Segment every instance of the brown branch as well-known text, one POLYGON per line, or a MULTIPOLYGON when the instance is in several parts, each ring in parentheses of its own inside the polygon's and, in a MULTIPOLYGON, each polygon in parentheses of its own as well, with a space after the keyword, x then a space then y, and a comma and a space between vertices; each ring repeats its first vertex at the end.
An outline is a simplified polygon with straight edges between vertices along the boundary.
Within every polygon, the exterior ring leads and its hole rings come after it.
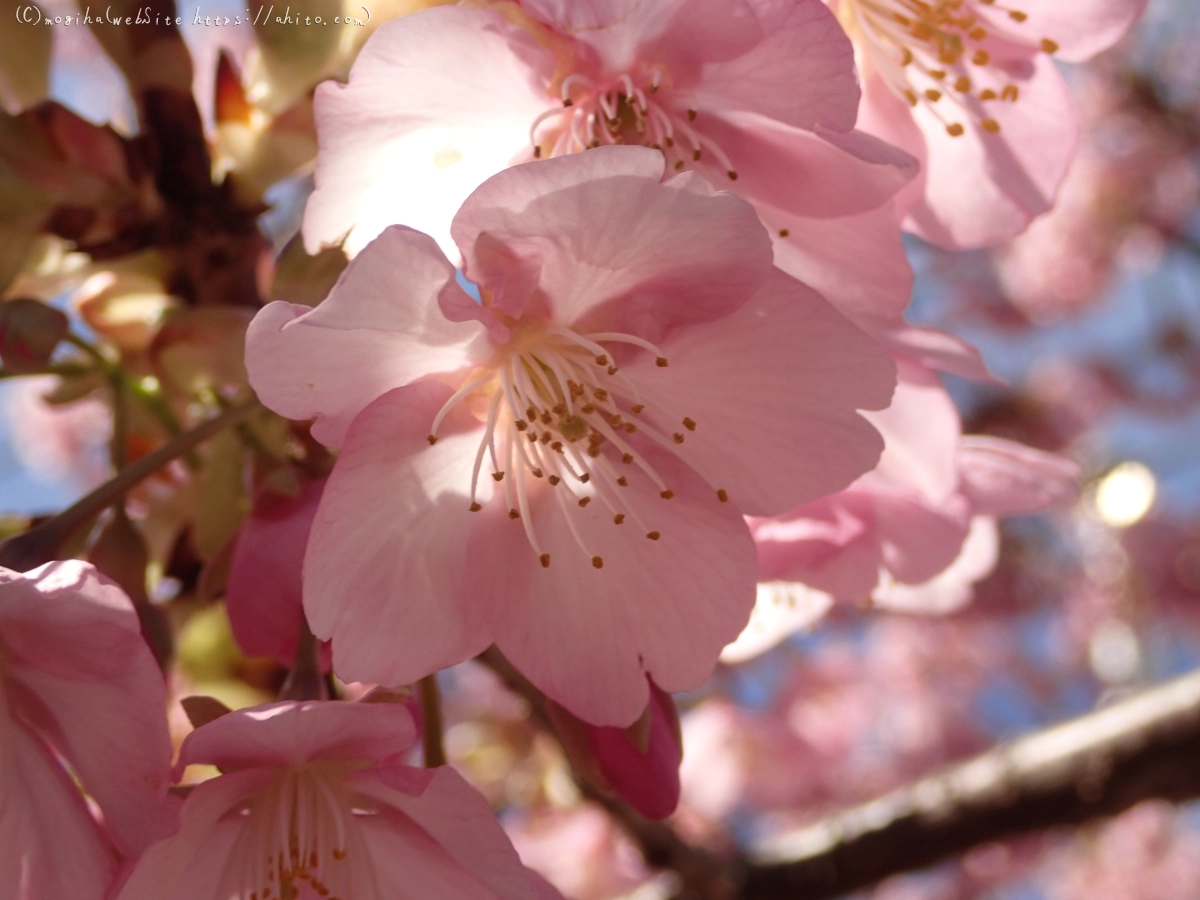
POLYGON ((1062 725, 1020 739, 868 803, 835 814, 778 839, 765 855, 747 868, 741 896, 755 900, 826 900, 872 884, 890 876, 932 865, 983 843, 1116 814, 1151 797, 1180 802, 1200 795, 1200 675, 1198 671, 1062 725))
MULTIPOLYGON (((836 813, 780 837, 746 857, 728 860, 684 842, 667 823, 647 820, 619 801, 579 782, 585 796, 605 809, 636 842, 648 864, 680 875, 675 900, 830 900, 896 875, 933 865, 985 843, 1116 814, 1144 800, 1155 798, 1179 802, 1200 796, 1200 675, 1198 671, 1072 721, 1016 740, 872 801, 836 813)), ((540 693, 492 647, 478 658, 531 704, 536 723, 549 729, 540 693)))

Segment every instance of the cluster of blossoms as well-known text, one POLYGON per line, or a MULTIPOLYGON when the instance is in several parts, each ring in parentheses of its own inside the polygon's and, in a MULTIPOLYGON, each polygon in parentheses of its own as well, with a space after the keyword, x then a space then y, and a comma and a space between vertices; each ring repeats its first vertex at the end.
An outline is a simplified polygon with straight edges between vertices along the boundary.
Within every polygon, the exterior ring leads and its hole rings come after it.
MULTIPOLYGON (((1113 44, 1140 15, 1144 0, 660 0, 488 0, 422 9, 377 27, 360 50, 348 44, 322 58, 314 95, 315 187, 302 212, 305 258, 332 253, 345 268, 322 296, 179 309, 160 270, 179 261, 166 252, 124 272, 78 271, 71 284, 78 314, 122 356, 131 376, 94 349, 115 392, 143 403, 112 422, 117 468, 148 454, 201 408, 253 393, 269 411, 124 493, 146 537, 134 578, 106 567, 131 526, 124 500, 89 557, 118 583, 76 560, 0 575, 0 900, 276 900, 417 897, 547 900, 559 891, 524 866, 484 799, 452 767, 413 768, 410 747, 440 739, 434 704, 402 703, 405 688, 482 654, 528 688, 582 780, 657 819, 677 808, 683 738, 705 726, 696 716, 682 730, 671 694, 702 688, 718 664, 756 656, 843 603, 934 615, 961 609, 998 560, 997 518, 1042 510, 1073 497, 1080 470, 1070 459, 964 429, 940 374, 994 382, 973 346, 905 320, 912 283, 902 233, 951 249, 984 247, 1016 236, 1051 207, 1075 150, 1070 96, 1053 60, 1080 61, 1113 44), (160 611, 146 594, 145 569, 178 555, 182 534, 194 541, 242 649, 292 668, 280 701, 231 711, 213 699, 184 702, 192 726, 172 765, 164 685, 149 646, 160 611), (241 480, 241 439, 260 450, 247 510, 228 527, 218 513, 223 480, 241 480), (333 677, 357 684, 357 700, 329 699, 333 677)), ((225 55, 205 63, 218 82, 211 140, 230 196, 260 198, 282 163, 305 155, 295 91, 268 90, 255 110, 225 55)), ((79 134, 95 155, 85 187, 154 205, 134 156, 100 128, 47 116, 50 137, 79 134)), ((0 321, 0 354, 14 371, 28 344, 15 303, 0 321)), ((117 252, 121 216, 82 225, 75 239, 117 252)), ((192 275, 227 248, 208 246, 179 267, 192 275)), ((279 81, 280 60, 258 60, 279 81)), ((82 440, 64 424, 59 444, 82 440)))

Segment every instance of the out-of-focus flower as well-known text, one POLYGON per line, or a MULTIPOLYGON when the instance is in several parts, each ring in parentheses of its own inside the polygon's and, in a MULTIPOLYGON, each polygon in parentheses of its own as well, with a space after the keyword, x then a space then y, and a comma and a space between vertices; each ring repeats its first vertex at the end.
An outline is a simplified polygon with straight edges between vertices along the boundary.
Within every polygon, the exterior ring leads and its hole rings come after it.
POLYGON ((641 886, 653 880, 653 874, 632 842, 602 810, 592 806, 578 806, 562 810, 545 810, 508 823, 509 834, 524 863, 542 874, 571 900, 615 900, 629 896, 641 886))
POLYGON ((201 763, 217 766, 225 774, 196 786, 182 806, 180 831, 146 851, 118 896, 120 900, 158 900, 164 896, 188 900, 317 897, 381 900, 399 895, 453 896, 471 900, 530 900, 534 885, 484 800, 452 768, 414 769, 395 761, 416 739, 411 716, 397 704, 323 702, 279 703, 226 713, 191 732, 181 748, 178 767, 201 763))
POLYGON ((128 598, 87 563, 52 562, 24 575, 0 568, 0 797, 0 869, 7 894, 20 897, 68 897, 92 900, 104 898, 119 855, 132 857, 175 827, 174 806, 167 794, 170 760, 165 689, 155 661, 141 637, 137 617, 128 598), (104 831, 92 816, 71 776, 75 775, 103 813, 104 831))
POLYGON ((96 486, 109 475, 106 446, 111 428, 111 414, 105 403, 93 394, 68 403, 50 403, 44 398, 58 386, 58 379, 52 376, 36 376, 21 379, 6 386, 3 411, 11 434, 13 451, 24 467, 38 478, 50 481, 70 479, 84 489, 96 486))
POLYGON ((776 242, 778 264, 852 314, 898 318, 908 301, 911 277, 889 198, 916 174, 912 158, 853 129, 858 98, 850 43, 819 0, 609 2, 583 5, 555 0, 490 3, 488 8, 447 7, 421 12, 385 26, 364 46, 346 85, 326 83, 315 94, 319 150, 315 191, 305 211, 304 234, 309 251, 343 239, 354 254, 391 223, 407 224, 432 235, 452 259, 457 251, 449 239, 449 222, 460 202, 487 177, 514 163, 614 144, 640 144, 662 150, 670 171, 694 170, 719 189, 735 191, 755 205, 776 242))
POLYGON ((830 0, 856 46, 864 82, 860 127, 916 156, 922 163, 922 175, 898 195, 906 229, 944 247, 973 247, 996 243, 1019 234, 1033 218, 1049 210, 1074 153, 1078 131, 1068 91, 1050 56, 1067 61, 1085 60, 1116 42, 1143 11, 1147 0, 1038 0, 1001 6, 981 0, 830 0))
POLYGON ((1054 854, 1045 868, 1047 895, 1052 900, 1084 900, 1101 897, 1121 898, 1125 900, 1191 900, 1200 881, 1200 837, 1182 822, 1177 811, 1165 802, 1146 802, 1095 828, 1090 840, 1078 840, 1054 854))
POLYGON ((479 187, 454 221, 454 234, 484 300, 477 304, 456 283, 454 270, 429 237, 394 226, 355 259, 326 301, 315 309, 276 302, 259 314, 249 332, 247 361, 256 391, 275 411, 295 419, 317 417, 312 434, 342 451, 317 515, 305 565, 305 604, 315 635, 333 638, 335 667, 344 678, 403 684, 480 652, 492 642, 546 694, 592 724, 628 725, 646 709, 648 674, 669 693, 695 688, 705 680, 719 651, 745 623, 753 598, 753 549, 739 512, 765 514, 841 487, 877 460, 880 440, 855 409, 881 407, 890 397, 893 366, 885 354, 812 291, 772 267, 770 241, 747 203, 688 174, 662 184, 663 156, 645 148, 613 147, 506 170, 479 187))
POLYGON ((889 410, 866 414, 884 436, 886 446, 878 466, 846 490, 781 515, 750 520, 759 552, 761 588, 752 621, 738 641, 721 654, 725 662, 741 661, 759 653, 823 615, 834 602, 867 603, 902 611, 939 614, 953 611, 971 600, 972 585, 991 571, 997 561, 998 541, 994 517, 1038 511, 1070 498, 1078 485, 1079 467, 1069 460, 999 439, 961 435, 959 416, 935 374, 911 361, 901 361, 898 392, 889 410))
POLYGON ((1034 321, 1045 324, 1100 300, 1118 268, 1144 270, 1160 259, 1172 235, 1182 230, 1200 198, 1200 176, 1189 131, 1141 107, 1124 74, 1104 69, 1083 69, 1075 80, 1085 129, 1080 149, 1052 210, 1014 241, 996 251, 996 267, 1007 297, 1034 321))

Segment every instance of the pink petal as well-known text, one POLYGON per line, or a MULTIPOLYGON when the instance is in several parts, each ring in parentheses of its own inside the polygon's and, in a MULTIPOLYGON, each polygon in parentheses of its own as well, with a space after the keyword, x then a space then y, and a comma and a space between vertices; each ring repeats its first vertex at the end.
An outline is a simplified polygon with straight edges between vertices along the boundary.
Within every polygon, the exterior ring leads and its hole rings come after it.
POLYGON ((993 60, 992 67, 978 69, 973 75, 978 89, 991 88, 998 94, 1010 82, 1021 90, 1017 103, 992 102, 981 109, 1000 124, 1000 133, 990 134, 973 122, 965 122, 965 134, 956 138, 947 134, 943 123, 922 105, 911 111, 927 140, 927 178, 923 201, 910 210, 904 227, 925 239, 945 248, 981 247, 1007 240, 1022 232, 1035 217, 1049 210, 1075 151, 1078 128, 1066 85, 1051 59, 1044 55, 993 60), (1006 71, 1003 79, 991 71, 1003 65, 1006 71))
MULTIPOLYGON (((745 302, 770 271, 771 245, 751 206, 733 195, 714 192, 700 177, 684 175, 661 184, 664 161, 660 152, 643 147, 613 146, 515 167, 492 177, 467 199, 454 222, 453 235, 464 255, 467 274, 484 288, 503 276, 527 278, 539 285, 526 313, 543 313, 564 326, 579 322, 602 329, 630 332, 654 340, 664 331, 683 322, 711 320, 727 314, 745 302), (483 234, 508 249, 503 257, 492 246, 485 260, 475 250, 483 234), (498 270, 485 264, 501 260, 505 268, 498 270)), ((514 316, 522 311, 509 307, 504 312, 514 316)))
POLYGON ((652 388, 697 427, 690 433, 674 421, 659 424, 669 434, 677 431, 685 438, 678 453, 714 487, 726 490, 731 502, 747 515, 775 514, 843 488, 876 464, 883 445, 878 435, 856 409, 879 409, 889 402, 894 384, 894 367, 889 357, 817 294, 776 269, 764 288, 736 313, 721 320, 678 330, 660 346, 671 364, 663 370, 644 355, 624 367, 633 379, 652 388))
POLYGON ((649 708, 650 720, 647 744, 644 750, 636 745, 626 729, 609 726, 585 725, 589 739, 601 771, 616 794, 641 814, 651 819, 664 819, 676 810, 680 793, 679 768, 682 758, 682 746, 677 734, 678 716, 671 697, 651 682, 649 708))
MULTIPOLYGON (((296 498, 273 496, 257 503, 239 531, 233 552, 225 595, 226 606, 234 635, 241 649, 251 656, 273 656, 285 666, 293 665, 303 614, 301 599, 301 567, 312 523, 326 481, 320 480, 304 482, 296 498)), ((328 668, 328 654, 325 650, 325 667, 328 668)))
MULTIPOLYGON (((913 178, 919 166, 914 158, 865 133, 854 131, 843 134, 822 129, 816 133, 780 123, 754 113, 722 113, 697 121, 697 130, 717 144, 729 157, 738 177, 736 188, 739 195, 796 216, 825 219, 859 214, 878 208, 913 178)), ((712 183, 733 189, 724 171, 713 169, 712 183)))
POLYGON ((434 236, 448 255, 456 253, 448 235, 451 218, 468 194, 487 177, 517 160, 531 158, 530 124, 541 112, 558 104, 546 94, 545 85, 554 67, 552 56, 527 33, 490 9, 439 7, 404 16, 381 26, 359 53, 346 85, 330 80, 319 85, 313 102, 319 143, 314 192, 305 211, 304 236, 310 253, 349 234, 346 246, 354 254, 389 225, 403 223, 434 236))
POLYGON ((904 355, 912 358, 924 366, 937 371, 993 385, 1004 386, 1005 382, 990 372, 979 350, 972 345, 950 334, 932 329, 906 326, 889 330, 880 337, 881 343, 896 355, 904 355))
MULTIPOLYGON (((433 843, 443 866, 456 868, 474 879, 488 890, 486 896, 510 900, 530 900, 532 886, 528 873, 485 799, 452 768, 442 767, 430 770, 416 770, 397 765, 384 765, 355 776, 347 783, 396 813, 396 819, 406 819, 423 844, 433 843)), ((426 896, 416 891, 413 898, 426 896)))
POLYGON ((919 363, 901 358, 898 368, 899 381, 891 406, 884 411, 868 413, 866 417, 880 432, 886 445, 877 467, 862 479, 861 486, 874 489, 915 493, 934 505, 945 503, 958 488, 957 462, 961 425, 957 409, 937 375, 919 363))
POLYGON ((116 898, 120 900, 212 900, 221 896, 220 889, 231 857, 242 831, 243 819, 235 812, 239 806, 269 783, 271 773, 255 770, 220 776, 196 786, 185 801, 181 813, 181 825, 178 832, 152 846, 144 853, 116 898))
POLYGON ((67 760, 101 808, 119 851, 132 855, 175 826, 175 804, 167 795, 171 751, 166 719, 166 695, 160 671, 141 636, 138 619, 124 593, 87 563, 72 560, 47 564, 22 576, 0 568, 0 633, 8 659, 5 675, 15 708, 28 723, 67 760))
POLYGON ((886 203, 877 209, 863 214, 832 219, 815 219, 789 215, 768 204, 759 204, 758 208, 775 241, 775 262, 779 268, 816 290, 856 325, 873 335, 900 326, 911 296, 913 273, 902 242, 899 224, 891 204, 886 203))
POLYGON ((79 791, 45 745, 9 718, 0 689, 0 813, 0 897, 12 900, 66 898, 73 900, 103 900, 117 863, 104 835, 89 812, 79 791))
POLYGON ((798 582, 845 602, 865 601, 877 583, 884 558, 876 518, 875 496, 869 492, 852 489, 775 517, 752 520, 752 528, 759 558, 760 581, 798 582))
POLYGON ((960 466, 964 493, 971 502, 976 513, 983 515, 1010 515, 1034 512, 1073 500, 1078 494, 1081 471, 1078 464, 1061 456, 1040 451, 1011 441, 983 436, 969 436, 962 439, 960 453, 960 466))
POLYGON ((439 307, 439 295, 461 295, 453 268, 429 237, 402 226, 389 229, 352 261, 326 299, 316 309, 275 301, 259 312, 248 330, 246 360, 251 384, 264 403, 279 414, 297 421, 317 417, 312 434, 328 446, 339 446, 353 418, 374 399, 393 388, 435 373, 454 371, 469 364, 475 351, 472 342, 484 339, 478 322, 450 322, 439 307))
POLYGON ((932 615, 945 615, 956 611, 972 600, 973 585, 992 571, 998 559, 999 540, 995 519, 979 515, 972 520, 968 534, 955 561, 941 573, 925 583, 912 585, 893 582, 879 586, 873 596, 874 602, 881 608, 896 612, 932 615))
POLYGON ((1037 46, 1046 37, 1059 45, 1054 57, 1067 62, 1082 62, 1115 44, 1129 29, 1146 8, 1147 0, 1053 0, 1037 0, 1016 5, 1028 18, 1018 24, 1000 9, 977 3, 973 8, 988 24, 991 29, 1013 41, 1037 46))
POLYGON ((930 580, 952 564, 966 538, 970 523, 970 505, 961 497, 955 496, 936 508, 914 498, 896 495, 880 494, 876 499, 876 527, 881 546, 884 567, 894 580, 908 584, 917 584, 930 580))
POLYGON ((811 627, 825 616, 833 606, 833 599, 830 595, 797 582, 769 581, 758 584, 756 604, 749 623, 737 639, 722 651, 721 662, 732 665, 750 660, 771 649, 793 634, 811 627))
POLYGON ((653 4, 634 0, 526 0, 522 4, 530 13, 559 32, 571 36, 591 50, 597 66, 607 73, 621 72, 634 67, 639 58, 651 58, 675 67, 733 57, 753 48, 762 38, 762 32, 750 4, 742 0, 657 0, 653 4))
MULTIPOLYGON (((401 685, 480 653, 491 641, 482 622, 482 603, 462 590, 466 569, 477 566, 467 554, 468 537, 478 515, 469 511, 470 474, 482 434, 481 424, 460 405, 445 419, 435 446, 426 440, 434 418, 452 391, 440 383, 423 383, 387 392, 357 416, 327 487, 312 530, 304 572, 304 605, 315 635, 333 639, 334 667, 342 678, 401 685)), ((480 481, 479 502, 487 503, 493 482, 485 473, 480 481)))
POLYGON ((721 648, 742 630, 752 605, 756 563, 748 531, 733 503, 719 503, 711 487, 673 458, 648 447, 643 453, 676 495, 663 501, 656 486, 634 466, 622 467, 630 486, 613 489, 662 537, 649 541, 632 514, 615 526, 612 513, 598 497, 584 510, 565 494, 566 513, 553 496, 567 485, 552 488, 539 481, 531 502, 531 526, 552 564, 542 569, 519 521, 510 521, 499 498, 484 510, 471 543, 467 595, 482 599, 496 643, 514 665, 545 693, 580 718, 594 724, 626 726, 638 718, 648 702, 647 673, 667 692, 695 689, 709 677, 721 648), (566 519, 569 514, 587 549, 577 545, 566 519), (601 557, 603 568, 594 568, 591 556, 601 557))
POLYGON ((382 760, 403 752, 416 741, 416 730, 410 713, 401 705, 385 703, 351 703, 335 701, 289 702, 262 705, 230 712, 202 726, 189 734, 180 750, 178 768, 193 764, 212 764, 225 771, 298 765, 314 760, 382 760))
POLYGON ((693 90, 695 107, 702 116, 709 111, 741 110, 758 113, 798 128, 811 129, 821 126, 837 131, 847 131, 854 127, 859 98, 852 45, 830 10, 819 0, 750 0, 765 38, 748 52, 728 61, 705 66, 700 83, 693 90))

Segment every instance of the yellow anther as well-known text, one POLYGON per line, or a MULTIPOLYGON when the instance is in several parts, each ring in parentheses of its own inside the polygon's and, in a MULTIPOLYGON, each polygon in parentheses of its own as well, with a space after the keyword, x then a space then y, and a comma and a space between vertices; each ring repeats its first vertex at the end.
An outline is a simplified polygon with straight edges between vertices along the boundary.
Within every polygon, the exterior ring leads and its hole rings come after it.
POLYGON ((965 131, 964 127, 959 123, 952 123, 946 126, 947 133, 952 137, 958 137, 963 135, 965 131))
POLYGON ((594 568, 599 569, 603 568, 603 561, 602 557, 598 556, 592 556, 592 564, 594 568))
POLYGON ((542 568, 548 568, 550 565, 550 560, 551 558, 549 553, 542 553, 539 558, 542 568))
POLYGON ((728 502, 728 495, 725 489, 717 489, 717 497, 721 503, 728 502))
POLYGON ((660 532, 656 531, 651 531, 646 534, 647 538, 654 541, 658 541, 661 536, 660 532))
POLYGON ((993 119, 985 119, 981 121, 981 125, 984 129, 986 131, 990 133, 999 133, 1001 129, 1000 123, 993 119))
POLYGON ((1041 49, 1048 54, 1056 53, 1059 49, 1059 45, 1054 41, 1048 38, 1043 38, 1040 43, 1041 49))

